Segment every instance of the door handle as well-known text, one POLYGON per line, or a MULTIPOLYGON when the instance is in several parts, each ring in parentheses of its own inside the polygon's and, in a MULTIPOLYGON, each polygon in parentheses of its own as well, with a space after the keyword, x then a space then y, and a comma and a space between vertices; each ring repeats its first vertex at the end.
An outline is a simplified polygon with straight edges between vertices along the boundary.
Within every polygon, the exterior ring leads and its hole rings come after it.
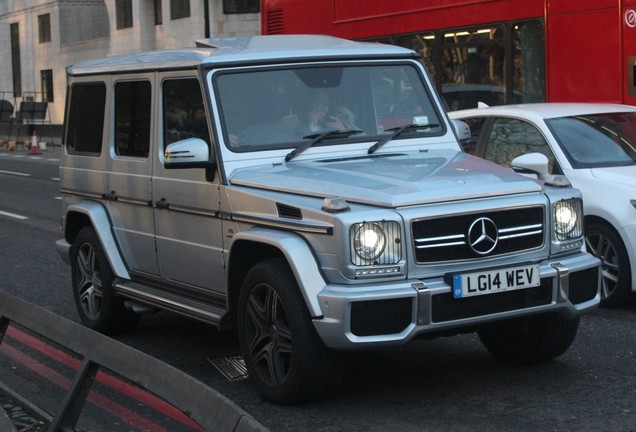
POLYGON ((155 204, 156 208, 161 209, 165 209, 163 210, 169 209, 169 204, 166 198, 161 198, 161 200, 157 201, 155 201, 155 204))
POLYGON ((102 194, 102 198, 109 201, 116 201, 118 200, 118 196, 116 192, 114 191, 109 192, 111 193, 104 193, 102 194))

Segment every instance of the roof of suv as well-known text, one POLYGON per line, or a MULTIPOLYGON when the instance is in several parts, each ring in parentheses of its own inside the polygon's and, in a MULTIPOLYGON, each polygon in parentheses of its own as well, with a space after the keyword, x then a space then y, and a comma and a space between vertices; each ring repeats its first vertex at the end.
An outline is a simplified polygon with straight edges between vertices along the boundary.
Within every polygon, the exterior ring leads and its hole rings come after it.
POLYGON ((420 58, 417 54, 410 50, 390 45, 375 43, 356 42, 335 37, 319 35, 274 35, 270 36, 249 36, 200 40, 196 42, 197 47, 169 50, 153 51, 115 56, 81 62, 67 67, 68 74, 72 76, 136 71, 193 68, 199 65, 243 64, 256 63, 263 64, 269 61, 294 60, 303 60, 338 57, 353 58, 384 58, 391 57, 420 58))

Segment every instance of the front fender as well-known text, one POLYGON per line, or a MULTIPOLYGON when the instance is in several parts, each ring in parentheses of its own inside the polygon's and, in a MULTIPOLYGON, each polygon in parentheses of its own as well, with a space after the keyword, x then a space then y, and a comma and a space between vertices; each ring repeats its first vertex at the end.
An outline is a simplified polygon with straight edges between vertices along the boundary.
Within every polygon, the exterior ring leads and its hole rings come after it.
POLYGON ((318 300, 318 294, 327 285, 321 273, 315 257, 311 249, 305 240, 296 234, 288 232, 272 230, 263 228, 254 228, 246 231, 242 231, 234 236, 234 241, 243 240, 265 244, 276 248, 282 252, 286 259, 295 277, 310 313, 312 317, 322 316, 322 312, 318 300))
POLYGON ((71 226, 78 218, 73 216, 81 215, 89 220, 99 239, 113 272, 115 276, 126 279, 130 279, 130 276, 122 259, 111 229, 111 223, 106 211, 102 204, 91 201, 80 201, 69 206, 66 211, 65 220, 65 234, 66 240, 71 244, 75 236, 68 233, 77 233, 81 228, 71 226))

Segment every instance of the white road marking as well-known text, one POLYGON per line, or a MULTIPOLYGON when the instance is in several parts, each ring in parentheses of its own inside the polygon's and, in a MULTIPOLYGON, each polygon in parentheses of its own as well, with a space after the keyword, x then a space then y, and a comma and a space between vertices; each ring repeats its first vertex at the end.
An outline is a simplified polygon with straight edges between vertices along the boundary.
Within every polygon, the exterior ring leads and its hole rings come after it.
POLYGON ((1 215, 17 219, 22 220, 28 219, 28 217, 12 213, 0 211, 0 215, 1 215))
POLYGON ((6 171, 0 170, 0 173, 8 174, 12 175, 23 176, 27 177, 31 176, 31 174, 18 172, 6 171))

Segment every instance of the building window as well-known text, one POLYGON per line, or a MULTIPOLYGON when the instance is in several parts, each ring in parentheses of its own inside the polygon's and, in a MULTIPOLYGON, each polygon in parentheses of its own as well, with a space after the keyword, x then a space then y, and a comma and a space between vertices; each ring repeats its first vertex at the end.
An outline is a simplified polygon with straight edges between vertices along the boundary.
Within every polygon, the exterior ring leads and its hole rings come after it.
POLYGON ((161 25, 162 23, 162 1, 160 0, 154 0, 154 11, 155 25, 161 25))
POLYGON ((13 86, 14 96, 21 96, 22 92, 21 75, 20 49, 19 28, 19 23, 11 23, 10 26, 11 48, 11 54, 13 86))
POLYGON ((171 0, 170 5, 170 11, 172 20, 183 18, 190 17, 190 0, 171 0))
POLYGON ((116 8, 116 28, 119 29, 131 28, 133 26, 132 7, 132 0, 116 0, 115 4, 116 8))
POLYGON ((256 13, 260 12, 260 0, 223 0, 223 14, 235 14, 252 13, 256 13))
POLYGON ((38 19, 39 43, 43 43, 50 42, 51 40, 50 16, 50 14, 45 14, 40 16, 39 14, 38 19))
POLYGON ((44 102, 54 102, 53 81, 53 71, 49 69, 50 70, 41 70, 41 78, 42 100, 44 102))

